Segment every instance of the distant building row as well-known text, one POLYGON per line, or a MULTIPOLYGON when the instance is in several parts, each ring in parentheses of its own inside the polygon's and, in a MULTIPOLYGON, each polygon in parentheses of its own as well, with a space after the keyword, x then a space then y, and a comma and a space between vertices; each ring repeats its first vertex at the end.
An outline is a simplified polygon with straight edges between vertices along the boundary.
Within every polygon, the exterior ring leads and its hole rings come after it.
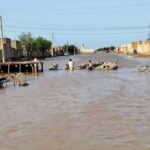
POLYGON ((137 54, 135 53, 141 54, 145 54, 149 55, 150 53, 150 40, 145 40, 147 41, 143 41, 133 42, 126 45, 122 45, 122 46, 116 48, 115 51, 115 52, 119 53, 130 54, 137 54))
MULTIPOLYGON (((22 49, 21 44, 21 42, 17 40, 12 40, 8 38, 3 38, 3 46, 5 55, 5 59, 8 60, 20 59, 22 57, 26 57, 27 55, 27 51, 22 49)), ((54 57, 55 56, 61 55, 63 54, 63 50, 61 46, 57 46, 53 47, 53 51, 52 49, 46 51, 44 55, 47 57, 47 56, 51 56, 53 52, 54 57)), ((32 51, 31 57, 42 57, 42 53, 39 51, 32 51)), ((0 41, 0 61, 2 61, 2 47, 1 38, 0 41)))

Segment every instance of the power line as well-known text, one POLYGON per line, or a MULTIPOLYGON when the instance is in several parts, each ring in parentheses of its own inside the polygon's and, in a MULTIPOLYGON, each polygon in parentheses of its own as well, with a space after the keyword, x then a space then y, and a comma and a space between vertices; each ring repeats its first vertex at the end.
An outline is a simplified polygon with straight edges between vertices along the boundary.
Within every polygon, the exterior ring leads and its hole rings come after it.
POLYGON ((25 29, 40 30, 48 30, 46 31, 50 30, 50 31, 52 30, 57 31, 55 30, 60 31, 108 31, 123 30, 138 30, 149 29, 149 26, 134 26, 118 27, 46 27, 30 26, 19 26, 15 25, 9 26, 11 25, 5 25, 5 29, 25 29))
MULTIPOLYGON (((148 31, 141 31, 137 32, 139 31, 135 32, 88 32, 82 33, 84 32, 80 33, 82 32, 70 32, 66 33, 60 32, 55 32, 55 34, 60 35, 111 35, 115 34, 113 35, 118 34, 123 34, 121 35, 126 34, 142 34, 149 33, 149 29, 148 31)), ((38 32, 32 31, 31 33, 41 34, 50 35, 50 33, 46 32, 38 32)), ((19 33, 22 31, 12 30, 6 30, 4 31, 15 33, 19 33)))

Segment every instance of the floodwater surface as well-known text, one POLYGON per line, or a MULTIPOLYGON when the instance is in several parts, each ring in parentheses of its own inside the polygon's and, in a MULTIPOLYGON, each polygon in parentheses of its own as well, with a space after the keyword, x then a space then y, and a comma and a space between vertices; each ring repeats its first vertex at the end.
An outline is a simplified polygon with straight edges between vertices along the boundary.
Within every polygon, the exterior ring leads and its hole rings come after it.
POLYGON ((85 55, 70 56, 75 61, 76 65, 82 62, 87 63, 90 58, 92 62, 101 61, 111 61, 115 62, 118 58, 119 69, 116 71, 98 71, 76 70, 72 72, 64 70, 63 67, 70 57, 56 57, 58 58, 44 60, 44 73, 37 76, 27 76, 29 87, 13 87, 13 83, 8 83, 8 87, 0 89, 0 150, 109 150, 150 150, 150 72, 140 73, 137 70, 138 66, 150 62, 148 59, 143 59, 129 58, 125 56, 119 56, 112 54, 91 54, 85 55), (49 71, 50 64, 55 62, 59 64, 59 71, 49 71))

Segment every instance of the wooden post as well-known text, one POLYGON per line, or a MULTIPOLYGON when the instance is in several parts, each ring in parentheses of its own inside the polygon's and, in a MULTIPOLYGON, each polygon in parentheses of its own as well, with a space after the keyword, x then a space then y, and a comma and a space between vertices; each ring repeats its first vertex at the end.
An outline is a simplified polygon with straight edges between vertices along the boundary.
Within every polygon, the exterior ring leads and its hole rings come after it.
POLYGON ((32 71, 33 74, 34 70, 33 64, 30 64, 32 71))
POLYGON ((21 72, 21 64, 19 64, 19 72, 21 72))
POLYGON ((41 72, 43 72, 43 62, 39 63, 41 64, 41 72))
POLYGON ((10 74, 10 64, 8 64, 8 74, 10 74))

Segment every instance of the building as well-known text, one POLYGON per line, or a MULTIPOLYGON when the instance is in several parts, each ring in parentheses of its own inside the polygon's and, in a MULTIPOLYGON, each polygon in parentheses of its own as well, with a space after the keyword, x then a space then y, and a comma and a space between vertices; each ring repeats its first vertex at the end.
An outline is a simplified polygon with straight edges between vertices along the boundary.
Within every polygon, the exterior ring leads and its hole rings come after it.
MULTIPOLYGON (((12 40, 8 38, 3 38, 3 47, 6 61, 13 59, 17 59, 21 57, 23 54, 23 50, 22 50, 20 41, 16 40, 12 40)), ((0 62, 2 59, 2 49, 1 38, 0 41, 0 62)))
POLYGON ((80 51, 80 53, 94 53, 96 51, 93 49, 89 49, 84 47, 84 44, 82 44, 80 51))
POLYGON ((150 40, 145 40, 147 41, 143 41, 133 42, 126 45, 122 45, 122 46, 116 48, 115 51, 115 52, 119 53, 130 54, 138 54, 136 53, 141 54, 145 54, 149 55, 150 53, 150 40))
MULTIPOLYGON (((7 60, 9 60, 14 57, 14 50, 12 50, 11 45, 11 39, 7 38, 3 38, 3 46, 5 58, 7 60)), ((0 54, 0 60, 2 60, 2 44, 0 39, 0 49, 1 47, 0 54)))
POLYGON ((53 46, 49 51, 50 55, 53 56, 60 56, 64 54, 64 51, 62 46, 53 46))
POLYGON ((23 48, 22 50, 20 41, 16 40, 12 40, 11 43, 11 47, 14 52, 14 58, 21 58, 19 57, 23 56, 23 48))
POLYGON ((82 49, 81 48, 80 53, 94 53, 96 51, 92 49, 82 49))

